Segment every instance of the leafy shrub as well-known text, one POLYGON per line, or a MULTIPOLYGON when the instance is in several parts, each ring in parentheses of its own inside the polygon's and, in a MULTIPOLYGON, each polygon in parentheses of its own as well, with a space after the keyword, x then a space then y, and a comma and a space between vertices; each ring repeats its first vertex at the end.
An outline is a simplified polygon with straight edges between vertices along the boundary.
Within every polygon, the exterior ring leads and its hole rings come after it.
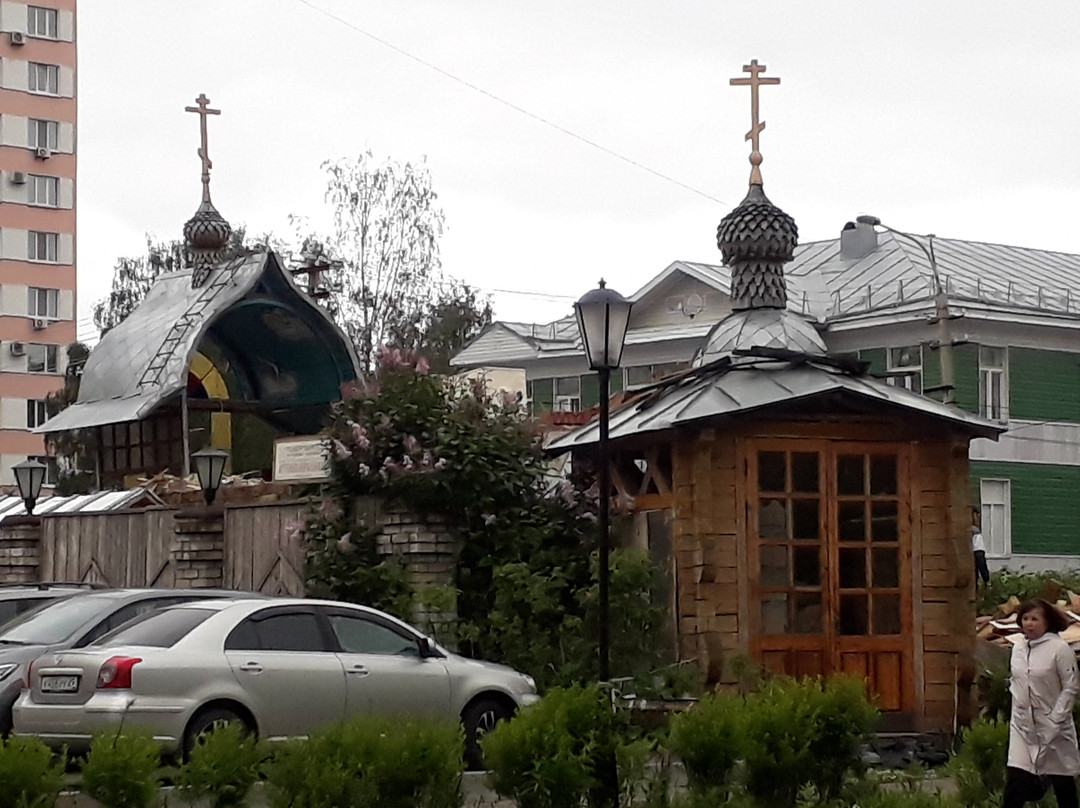
POLYGON ((822 800, 830 800, 837 796, 846 774, 861 767, 860 746, 875 724, 878 713, 867 700, 863 682, 845 677, 836 677, 826 682, 816 679, 806 679, 797 682, 789 679, 772 680, 762 691, 748 697, 745 719, 745 752, 747 791, 764 806, 794 806, 800 789, 808 785, 814 787, 822 800))
POLYGON ((458 808, 462 803, 461 778, 462 774, 463 736, 458 723, 366 717, 357 721, 329 727, 304 740, 291 741, 277 751, 266 769, 272 808, 400 808, 458 808))
POLYGON ((577 808, 584 799, 591 805, 609 805, 614 790, 628 791, 629 783, 611 783, 612 769, 618 778, 617 761, 621 756, 625 766, 631 758, 627 714, 614 712, 608 693, 596 686, 587 687, 576 686, 564 689, 553 688, 541 701, 520 711, 512 720, 500 723, 482 742, 483 752, 491 773, 491 784, 500 795, 514 799, 520 808, 577 808))
POLYGON ((1009 727, 1008 722, 979 719, 961 733, 962 745, 959 752, 947 766, 956 781, 960 800, 966 805, 974 805, 998 799, 1003 791, 1005 782, 1009 727))
POLYGON ((0 744, 0 808, 53 808, 62 784, 63 769, 54 762, 52 752, 41 741, 23 738, 9 737, 0 744))
POLYGON ((742 697, 734 693, 720 692, 704 698, 693 708, 672 717, 670 724, 669 748, 683 761, 690 788, 697 793, 725 785, 735 764, 743 752, 743 715, 747 705, 742 697))
POLYGON ((191 798, 204 800, 213 808, 228 808, 241 805, 252 786, 258 779, 261 766, 266 756, 263 746, 239 724, 233 723, 218 727, 198 740, 188 759, 180 768, 177 783, 181 791, 191 798))
POLYGON ((157 771, 160 763, 160 746, 148 736, 134 735, 110 735, 97 736, 94 740, 82 770, 82 785, 84 790, 105 808, 147 808, 154 800, 158 791, 157 771))

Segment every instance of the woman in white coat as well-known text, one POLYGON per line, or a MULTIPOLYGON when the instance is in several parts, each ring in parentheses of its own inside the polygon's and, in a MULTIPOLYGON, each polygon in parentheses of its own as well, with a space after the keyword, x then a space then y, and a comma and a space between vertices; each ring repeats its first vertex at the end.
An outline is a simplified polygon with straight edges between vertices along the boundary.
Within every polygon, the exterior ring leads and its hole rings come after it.
POLYGON ((1066 626, 1064 618, 1045 600, 1033 600, 1023 604, 1017 614, 1023 637, 1012 650, 1010 689, 1012 700, 1006 783, 1002 808, 1021 808, 1025 802, 1040 800, 1048 785, 1053 787, 1059 808, 1079 808, 1074 777, 1080 773, 1080 755, 1072 712, 1080 685, 1075 654, 1058 635, 1066 626))

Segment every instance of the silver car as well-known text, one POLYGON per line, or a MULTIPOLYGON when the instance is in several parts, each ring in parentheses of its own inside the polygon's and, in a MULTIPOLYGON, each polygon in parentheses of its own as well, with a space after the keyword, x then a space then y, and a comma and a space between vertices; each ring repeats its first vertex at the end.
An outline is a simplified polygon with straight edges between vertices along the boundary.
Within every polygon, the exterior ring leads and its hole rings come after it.
POLYGON ((447 651, 406 623, 374 609, 339 602, 298 599, 263 601, 233 599, 180 605, 149 615, 102 638, 97 646, 45 655, 31 666, 30 685, 14 706, 15 734, 40 738, 54 748, 85 749, 95 733, 131 729, 150 733, 162 744, 164 754, 187 753, 200 735, 219 723, 240 722, 260 737, 272 740, 308 734, 320 726, 360 714, 425 715, 460 719, 465 729, 470 764, 478 764, 477 737, 522 706, 538 700, 533 679, 506 666, 472 660, 447 651))

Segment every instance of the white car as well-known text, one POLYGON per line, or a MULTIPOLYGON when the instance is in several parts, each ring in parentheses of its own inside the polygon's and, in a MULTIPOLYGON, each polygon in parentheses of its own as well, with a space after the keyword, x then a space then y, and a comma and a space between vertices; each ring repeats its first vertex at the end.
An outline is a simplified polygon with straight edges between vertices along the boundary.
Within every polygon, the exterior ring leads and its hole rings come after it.
POLYGON ((537 698, 532 678, 502 665, 472 660, 447 651, 409 625, 377 610, 340 602, 299 599, 250 600, 224 599, 185 604, 149 614, 120 628, 90 647, 47 654, 32 663, 28 685, 13 708, 15 734, 36 737, 55 748, 86 749, 94 734, 127 728, 153 734, 167 755, 188 752, 200 734, 223 722, 242 722, 251 732, 270 740, 306 735, 323 725, 361 714, 426 715, 460 719, 465 729, 470 765, 478 764, 477 737, 537 698))

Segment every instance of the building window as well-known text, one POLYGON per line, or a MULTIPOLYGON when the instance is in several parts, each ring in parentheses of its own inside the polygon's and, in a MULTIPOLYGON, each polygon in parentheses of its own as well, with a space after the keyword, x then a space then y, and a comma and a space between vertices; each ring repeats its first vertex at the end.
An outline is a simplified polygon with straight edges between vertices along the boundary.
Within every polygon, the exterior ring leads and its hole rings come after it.
POLYGON ((27 401, 27 428, 33 429, 44 424, 48 417, 46 404, 45 400, 36 400, 32 399, 27 401))
POLYGON ((30 118, 28 125, 28 143, 31 148, 47 148, 52 151, 58 150, 59 123, 54 121, 30 118))
POLYGON ((29 260, 35 261, 58 262, 59 234, 35 231, 29 231, 28 254, 29 260))
POLYGON ((28 373, 53 374, 58 372, 58 345, 26 344, 27 368, 28 373))
POLYGON ((55 177, 30 174, 28 178, 28 204, 52 207, 57 207, 59 199, 59 178, 55 177))
POLYGON ((988 557, 1007 557, 1011 555, 1011 481, 1006 479, 981 479, 980 484, 981 516, 981 530, 986 547, 988 557))
POLYGON ((980 413, 986 418, 993 420, 1008 421, 1007 355, 1007 349, 1002 347, 979 346, 980 393, 980 413))
POLYGON ((30 36, 43 38, 58 39, 58 9, 28 6, 28 16, 27 31, 30 36))
POLYGON ((58 317, 58 309, 59 289, 28 287, 28 313, 31 317, 50 318, 54 319, 58 317))
POLYGON ((916 393, 922 393, 922 353, 920 345, 895 348, 889 348, 887 352, 887 383, 891 385, 904 388, 916 393))
POLYGON ((554 380, 554 411, 579 411, 581 407, 580 396, 580 376, 571 376, 569 377, 559 377, 554 380))
POLYGON ((28 88, 30 92, 59 95, 59 69, 57 65, 29 62, 28 67, 29 71, 28 88))
POLYGON ((668 363, 626 367, 625 372, 625 387, 648 385, 683 368, 686 364, 675 362, 668 363))
POLYGON ((31 461, 36 461, 47 467, 44 484, 48 486, 55 486, 58 481, 59 472, 57 458, 53 456, 29 456, 27 459, 31 461))

